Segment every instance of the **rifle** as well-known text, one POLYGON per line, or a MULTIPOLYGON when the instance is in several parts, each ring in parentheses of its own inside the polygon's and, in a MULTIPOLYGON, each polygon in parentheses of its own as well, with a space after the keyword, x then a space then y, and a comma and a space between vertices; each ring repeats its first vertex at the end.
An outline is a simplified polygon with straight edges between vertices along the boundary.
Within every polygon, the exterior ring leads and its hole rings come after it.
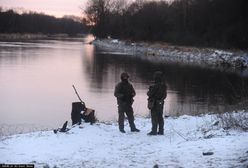
POLYGON ((72 85, 73 88, 78 98, 83 105, 85 105, 85 104, 80 97, 74 85, 72 85))

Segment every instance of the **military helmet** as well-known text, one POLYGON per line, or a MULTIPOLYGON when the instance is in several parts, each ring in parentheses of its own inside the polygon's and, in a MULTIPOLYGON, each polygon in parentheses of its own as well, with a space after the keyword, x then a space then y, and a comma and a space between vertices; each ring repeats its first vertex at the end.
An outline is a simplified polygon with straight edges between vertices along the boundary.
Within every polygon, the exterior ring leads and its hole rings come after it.
POLYGON ((128 73, 124 72, 121 74, 121 79, 128 78, 129 78, 129 77, 128 73))
POLYGON ((154 80, 157 81, 161 81, 162 79, 163 73, 160 71, 156 71, 153 76, 154 80))

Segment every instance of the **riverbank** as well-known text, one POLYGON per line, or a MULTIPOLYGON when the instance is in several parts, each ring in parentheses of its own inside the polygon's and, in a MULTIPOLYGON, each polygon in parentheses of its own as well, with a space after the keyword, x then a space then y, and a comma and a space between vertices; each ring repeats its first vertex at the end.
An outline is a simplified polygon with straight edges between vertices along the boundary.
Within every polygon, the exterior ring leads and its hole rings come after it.
POLYGON ((84 37, 87 35, 85 34, 78 34, 71 36, 67 34, 47 34, 37 33, 31 34, 33 33, 12 33, 6 34, 8 33, 2 33, 4 34, 0 34, 0 41, 21 41, 34 40, 51 39, 68 39, 72 38, 74 39, 78 39, 82 41, 82 37, 84 37))
POLYGON ((130 132, 127 121, 125 125, 126 134, 119 133, 117 123, 113 122, 108 124, 98 123, 91 125, 87 123, 72 128, 66 133, 59 133, 55 134, 51 131, 36 132, 32 133, 1 137, 0 142, 0 154, 1 152, 0 162, 5 164, 16 163, 34 164, 36 168, 41 167, 68 167, 120 167, 151 168, 155 166, 160 168, 167 167, 203 168, 216 167, 224 168, 235 167, 246 168, 248 165, 248 132, 241 131, 240 129, 225 129, 222 124, 221 120, 215 115, 207 115, 196 117, 186 115, 176 118, 169 117, 165 119, 165 135, 160 136, 146 136, 151 128, 150 118, 136 118, 135 123, 142 132, 136 133, 130 132))
POLYGON ((142 59, 146 59, 161 62, 170 62, 174 63, 192 65, 211 68, 237 69, 241 70, 248 68, 248 52, 242 51, 227 51, 208 48, 197 48, 191 47, 175 46, 169 45, 165 43, 155 43, 141 42, 137 43, 128 41, 122 41, 115 39, 97 39, 93 41, 94 45, 103 50, 113 52, 118 52, 129 55, 134 56, 138 56, 142 59))
POLYGON ((46 38, 48 37, 48 35, 42 34, 35 34, 27 33, 28 34, 15 33, 7 34, 3 33, 5 34, 0 34, 0 41, 9 41, 24 40, 32 40, 46 38))

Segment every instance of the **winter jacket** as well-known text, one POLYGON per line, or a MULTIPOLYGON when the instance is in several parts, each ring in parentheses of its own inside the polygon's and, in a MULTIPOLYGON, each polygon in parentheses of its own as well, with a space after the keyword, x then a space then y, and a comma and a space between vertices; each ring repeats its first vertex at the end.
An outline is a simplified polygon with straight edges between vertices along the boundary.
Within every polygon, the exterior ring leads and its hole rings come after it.
POLYGON ((167 96, 167 87, 164 83, 160 82, 156 83, 154 85, 150 86, 148 92, 147 91, 148 99, 160 100, 163 101, 167 96))
POLYGON ((114 95, 117 99, 117 104, 120 105, 132 105, 133 101, 133 98, 136 94, 134 89, 131 83, 123 81, 122 81, 118 83, 115 88, 114 95))

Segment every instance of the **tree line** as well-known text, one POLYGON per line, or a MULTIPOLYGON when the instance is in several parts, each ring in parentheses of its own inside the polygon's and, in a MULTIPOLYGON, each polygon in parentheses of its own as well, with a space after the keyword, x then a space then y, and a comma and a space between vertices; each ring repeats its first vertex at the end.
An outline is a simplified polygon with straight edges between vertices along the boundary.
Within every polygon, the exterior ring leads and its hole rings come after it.
POLYGON ((57 34, 61 33, 66 34, 73 35, 86 32, 87 28, 88 27, 84 24, 79 22, 74 21, 73 19, 67 18, 58 18, 51 16, 48 15, 31 12, 27 13, 19 14, 13 10, 3 11, 0 10, 0 33, 34 33, 53 34, 57 34))
POLYGON ((247 49, 248 45, 248 0, 188 0, 158 1, 153 1, 137 0, 130 2, 126 0, 88 0, 88 4, 84 11, 87 16, 88 24, 92 25, 92 30, 95 35, 101 37, 111 36, 117 38, 136 40, 157 41, 162 41, 182 45, 190 45, 226 48, 234 48, 247 49))

